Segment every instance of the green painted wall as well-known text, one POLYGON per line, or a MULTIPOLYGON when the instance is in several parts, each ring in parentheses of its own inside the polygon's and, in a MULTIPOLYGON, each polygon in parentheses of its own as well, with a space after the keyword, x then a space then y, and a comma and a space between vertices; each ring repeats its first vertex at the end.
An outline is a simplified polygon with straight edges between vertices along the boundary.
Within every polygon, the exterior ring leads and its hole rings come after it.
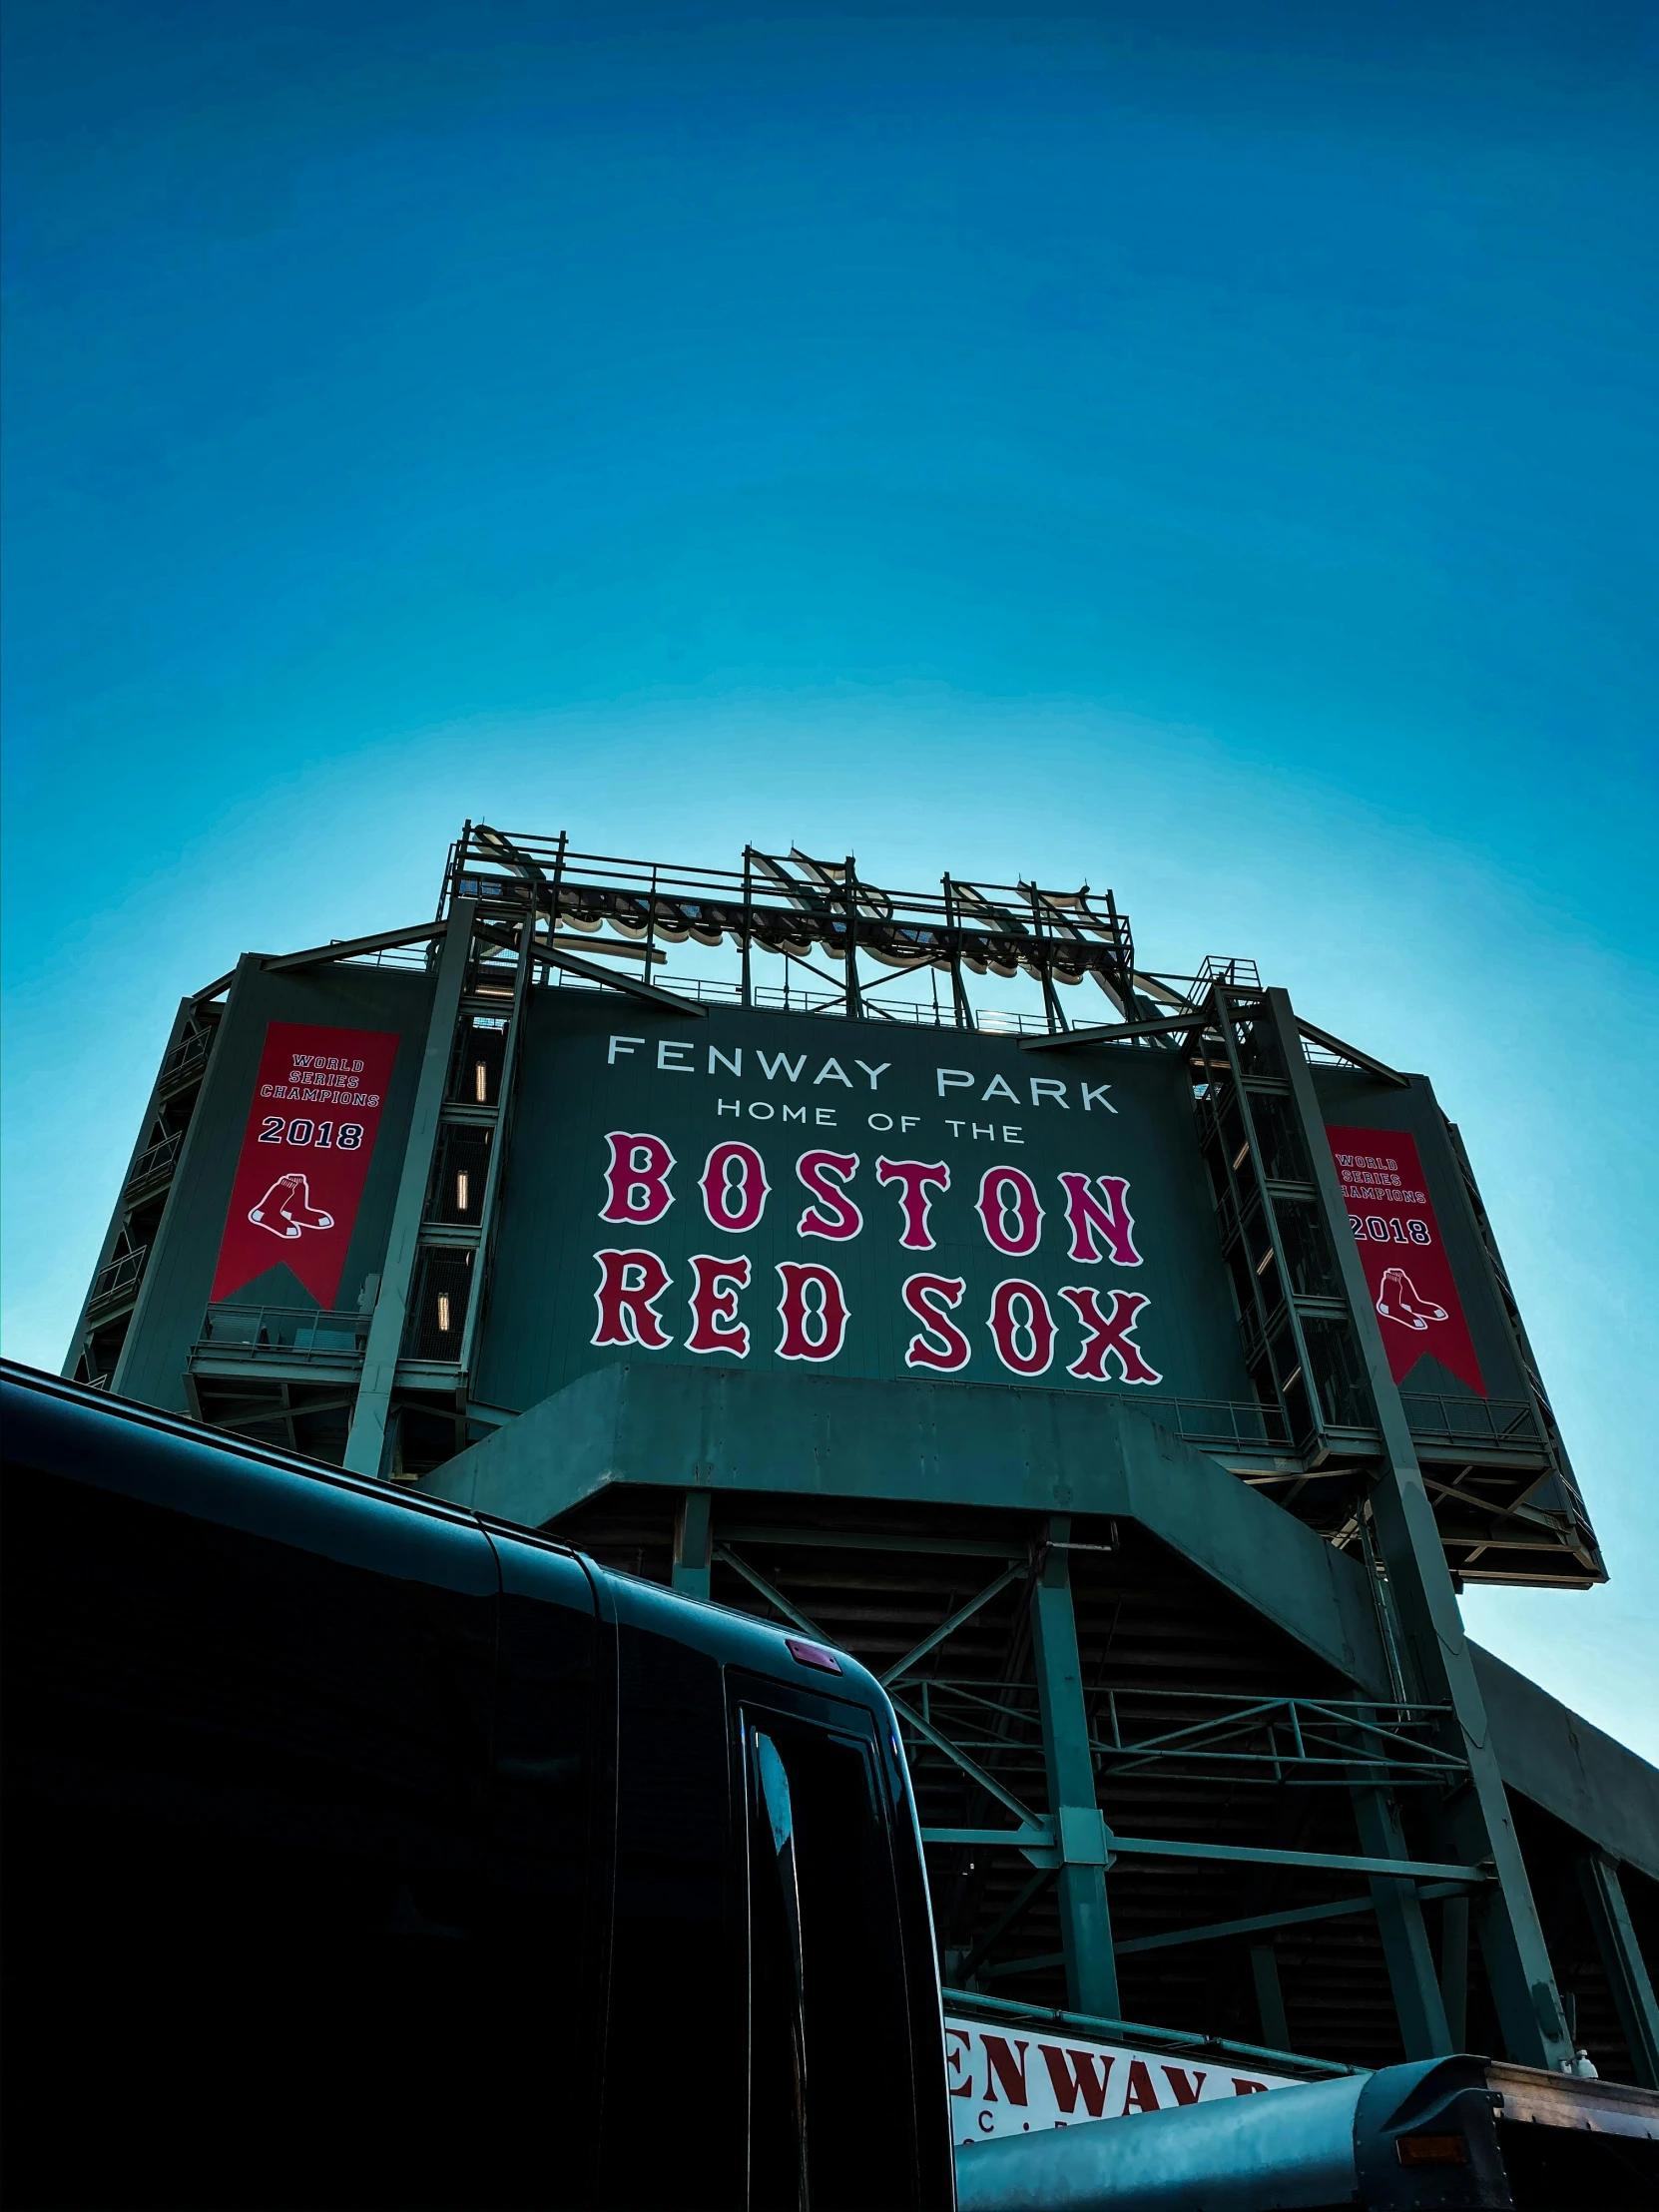
POLYGON ((779 1263, 812 1262, 834 1269, 851 1316, 840 1353, 812 1372, 882 1380, 906 1376, 905 1348, 919 1327, 899 1293, 913 1271, 963 1278, 968 1290, 955 1316, 972 1348, 961 1382, 1013 1383, 985 1325, 996 1283, 1017 1276, 1041 1288, 1059 1328, 1044 1389, 1121 1390, 1125 1385, 1071 1379, 1086 1330, 1058 1293, 1062 1286, 1092 1286, 1109 1312, 1114 1288, 1146 1296, 1134 1337, 1162 1381, 1126 1394, 1250 1399, 1182 1064, 1168 1053, 1024 1053, 1015 1040, 886 1024, 721 1010, 693 1020, 611 997, 542 989, 529 1008, 487 1335, 476 1390, 488 1402, 522 1408, 616 1359, 709 1365, 687 1347, 692 1254, 747 1255, 753 1272, 738 1309, 752 1336, 747 1359, 717 1358, 748 1370, 780 1368, 779 1263), (593 1344, 602 1247, 650 1250, 673 1278, 657 1309, 673 1344, 659 1351, 593 1344), (1139 1267, 1071 1261, 1060 1171, 1127 1177, 1139 1267), (668 1214, 648 1228, 602 1222, 608 1130, 661 1137, 675 1156, 668 1214), (698 1184, 712 1146, 738 1138, 763 1157, 771 1191, 758 1226, 741 1236, 711 1225, 698 1184), (1006 1164, 1030 1176, 1045 1212, 1036 1252, 1015 1258, 994 1250, 974 1208, 984 1170, 1006 1164), (798 1233, 811 1197, 796 1175, 799 1157, 820 1146, 859 1158, 846 1192, 864 1216, 860 1234, 840 1243, 798 1233), (931 1202, 932 1251, 904 1251, 898 1195, 875 1181, 881 1155, 946 1164, 951 1185, 931 1202))

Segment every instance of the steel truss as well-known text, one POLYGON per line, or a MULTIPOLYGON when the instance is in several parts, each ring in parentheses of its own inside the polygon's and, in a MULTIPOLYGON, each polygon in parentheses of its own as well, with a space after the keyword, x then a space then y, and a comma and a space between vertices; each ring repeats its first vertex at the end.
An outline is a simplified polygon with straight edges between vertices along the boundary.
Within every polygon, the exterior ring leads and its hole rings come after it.
MULTIPOLYGON (((903 976, 934 973, 949 978, 948 1002, 933 1008, 940 1026, 976 1027, 965 976, 1028 977, 1040 987, 1046 1033, 1069 1030, 1057 989, 1093 979, 1117 1010, 1132 1018, 1138 1002, 1132 931, 1109 890, 1097 905, 1086 883, 1076 890, 978 884, 945 874, 937 894, 888 891, 858 876, 854 858, 818 859, 797 849, 780 856, 746 846, 741 870, 721 870, 573 852, 564 840, 501 831, 468 822, 449 858, 443 904, 466 898, 510 929, 528 906, 548 965, 581 973, 581 950, 656 962, 664 945, 730 946, 738 953, 738 976, 726 989, 744 1006, 760 1003, 753 956, 767 953, 785 962, 785 1007, 870 1019, 890 1018, 879 992, 903 976), (861 960, 888 972, 874 979, 859 969, 861 960)), ((608 975, 590 978, 662 998, 684 1010, 702 998, 608 975)))
MULTIPOLYGON (((1489 1864, 1409 1858, 1400 1840, 1390 1795, 1397 1787, 1446 1793, 1468 1787, 1468 1763, 1445 1746, 1448 1708, 1322 1698, 1232 1698, 1212 1693, 1106 1692, 1093 1701, 1109 1727, 1092 1726, 1079 1681, 1069 1579, 1070 1521, 1058 1516, 1023 1558, 1016 1556, 883 1673, 917 1778, 943 1760, 1015 1824, 923 1827, 926 1845, 1019 1854, 1034 1871, 1010 1904, 951 1968, 964 1986, 1063 1966, 1073 2007, 1101 2018, 1118 2016, 1117 1957, 1375 1913, 1382 1930, 1407 2042, 1446 2042, 1438 1989, 1421 1986, 1427 1939, 1412 1945, 1423 1903, 1481 1894, 1493 1878, 1489 1864), (1361 1850, 1335 1853, 1198 1838, 1124 1836, 1107 1826, 1097 1801, 1103 1785, 1155 1767, 1203 1780, 1244 1775, 1262 1786, 1339 1785, 1353 1794, 1361 1850), (1110 1867, 1133 1859, 1191 1861, 1370 1878, 1371 1894, 1118 1941, 1112 1937, 1105 1886, 1110 1867), (1034 1680, 988 1684, 936 1672, 941 1647, 1016 1584, 1024 1586, 1034 1618, 1034 1680), (998 1958, 996 1952, 1051 1891, 1059 1897, 1061 1951, 998 1958), (1124 1728, 1125 1713, 1157 1704, 1211 1709, 1182 1728, 1124 1728), (1406 1947, 1389 1943, 1389 1922, 1406 1924, 1406 1947)), ((818 1639, 834 1637, 744 1555, 737 1532, 721 1541, 711 1535, 708 1492, 688 1493, 674 1567, 679 1586, 706 1594, 711 1564, 724 1564, 783 1619, 818 1639), (693 1498, 700 1524, 687 1539, 693 1498)), ((826 1540, 846 1548, 901 1543, 843 1528, 826 1540)), ((817 1535, 796 1530, 786 1540, 811 1547, 817 1535)))

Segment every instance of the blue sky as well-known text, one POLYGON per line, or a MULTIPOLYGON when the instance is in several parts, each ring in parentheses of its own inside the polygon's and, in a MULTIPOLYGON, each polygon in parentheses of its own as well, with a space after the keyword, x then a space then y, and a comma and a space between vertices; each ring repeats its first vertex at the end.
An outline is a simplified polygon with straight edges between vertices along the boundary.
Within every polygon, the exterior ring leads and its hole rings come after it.
POLYGON ((841 853, 899 884, 956 872, 1113 885, 1153 966, 1248 952, 1318 1021, 1433 1078, 1468 1142, 1616 1579, 1591 1596, 1470 1593, 1472 1630, 1609 1729, 1659 1754, 1659 1546, 1654 1516, 1656 928, 1656 18, 1626 6, 1153 7, 288 6, 262 20, 226 8, 13 2, 6 55, 5 1345, 17 1358, 59 1363, 174 1003, 250 946, 276 950, 429 912, 445 844, 465 814, 616 849, 725 862, 745 841, 841 853))

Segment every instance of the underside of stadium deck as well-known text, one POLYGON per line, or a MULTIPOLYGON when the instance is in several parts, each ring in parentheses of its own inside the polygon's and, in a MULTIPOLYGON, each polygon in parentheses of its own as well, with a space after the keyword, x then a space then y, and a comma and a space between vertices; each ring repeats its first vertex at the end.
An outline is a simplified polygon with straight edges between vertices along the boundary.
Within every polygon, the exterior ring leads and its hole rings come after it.
POLYGON ((1047 2009, 1344 2065, 1468 2048, 1553 2067, 1585 2048, 1605 2074, 1659 2087, 1659 2018, 1642 1952, 1659 1942, 1659 1775, 1464 1640, 1455 1595, 1468 1579, 1584 1589, 1605 1571, 1467 1157, 1428 1086, 1311 1022, 1239 959, 1180 976, 1144 968, 1113 896, 944 880, 924 897, 879 890, 845 862, 746 851, 741 873, 624 862, 469 825, 451 854, 435 919, 293 953, 252 954, 183 1003, 65 1371, 218 1425, 559 1534, 612 1566, 783 1621, 858 1655, 891 1691, 915 1778, 946 1985, 972 2002, 1047 2009))
MULTIPOLYGON (((624 1367, 548 1405, 431 1478, 438 1493, 547 1528, 617 1568, 783 1622, 853 1652, 888 1685, 915 1780, 947 1988, 1112 2021, 1201 2032, 1212 2043, 1369 2065, 1442 2048, 1512 2049, 1492 1989, 1509 1934, 1493 1857, 1469 1850, 1471 1775, 1446 1735, 1447 1708, 1404 1682, 1384 1572, 1342 1553, 1133 1411, 1089 1435, 1090 1464, 1074 1466, 1062 1434, 1037 1466, 1020 1419, 1007 1506, 978 1505, 1017 1411, 988 1388, 934 1465, 891 1486, 944 1497, 826 1494, 827 1436, 853 1480, 866 1460, 867 1418, 938 1434, 940 1408, 809 1402, 837 1386, 809 1380, 748 1405, 736 1381, 701 1376, 691 1394, 662 1375, 624 1367), (696 1481, 683 1490, 633 1478, 677 1463, 696 1481), (1041 1510, 1086 1496, 1112 1511, 1041 1510)), ((1463 1646, 1485 1711, 1538 1931, 1578 2046, 1612 2079, 1648 2079, 1645 2015, 1611 1930, 1616 1919, 1635 1959, 1659 1941, 1659 1776, 1491 1657, 1463 1646)))

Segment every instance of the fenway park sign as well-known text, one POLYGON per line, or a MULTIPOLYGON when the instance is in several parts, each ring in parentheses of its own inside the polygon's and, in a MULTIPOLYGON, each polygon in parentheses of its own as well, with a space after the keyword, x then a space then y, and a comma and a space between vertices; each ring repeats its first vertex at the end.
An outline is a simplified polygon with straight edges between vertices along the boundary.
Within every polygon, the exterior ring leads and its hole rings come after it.
POLYGON ((947 2013, 945 2019, 946 2066, 953 2139, 963 2145, 1098 2119, 1120 2118, 1295 2085, 1291 2077, 1257 2068, 1078 2038, 1068 2032, 1006 2027, 947 2013))
POLYGON ((1183 1068, 1172 1055, 1030 1054, 1013 1038, 716 1008, 694 1036, 646 1010, 622 1028, 613 1007, 568 994, 548 1012, 524 1067, 496 1296, 553 1322, 542 1346, 523 1345, 492 1384, 503 1403, 527 1403, 589 1369, 623 1360, 1064 1389, 1234 1399, 1248 1394, 1183 1068))

